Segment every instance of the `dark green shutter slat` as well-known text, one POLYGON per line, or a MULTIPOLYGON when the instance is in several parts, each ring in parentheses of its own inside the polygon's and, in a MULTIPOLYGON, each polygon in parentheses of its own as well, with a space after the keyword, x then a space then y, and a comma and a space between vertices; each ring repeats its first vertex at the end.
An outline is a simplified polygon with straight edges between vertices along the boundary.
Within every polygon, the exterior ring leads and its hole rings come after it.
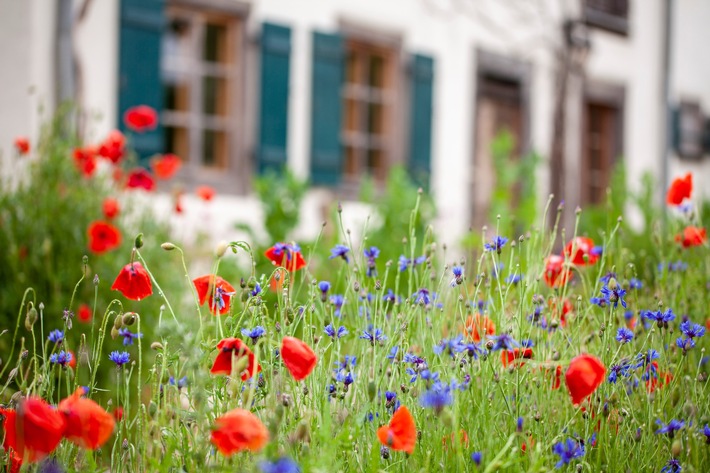
POLYGON ((434 77, 434 61, 432 57, 416 54, 411 58, 411 100, 409 154, 409 169, 414 180, 421 186, 428 187, 431 168, 431 150, 433 83, 434 77))
MULTIPOLYGON (((165 26, 164 0, 121 0, 120 9, 119 77, 118 92, 118 121, 120 129, 127 133, 123 120, 123 116, 126 110, 136 105, 148 105, 160 112, 163 107, 163 92, 160 68, 162 34, 165 26)), ((140 134, 132 133, 132 144, 139 157, 144 159, 154 154, 164 152, 162 128, 159 126, 156 130, 140 134)))
POLYGON ((279 172, 286 166, 287 156, 288 104, 291 40, 291 28, 269 23, 263 23, 261 42, 261 88, 259 134, 258 169, 260 173, 270 170, 279 172))
POLYGON ((344 49, 342 36, 335 34, 327 34, 314 32, 313 39, 312 82, 311 151, 311 180, 314 185, 335 185, 340 181, 342 170, 342 147, 340 137, 341 130, 342 108, 341 88, 344 80, 344 49))

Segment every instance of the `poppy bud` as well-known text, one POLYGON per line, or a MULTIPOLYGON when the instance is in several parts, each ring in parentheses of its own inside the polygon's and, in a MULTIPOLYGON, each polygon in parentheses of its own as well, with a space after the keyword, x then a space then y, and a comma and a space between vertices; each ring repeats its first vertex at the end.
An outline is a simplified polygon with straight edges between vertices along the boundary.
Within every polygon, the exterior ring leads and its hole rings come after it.
POLYGON ((353 289, 355 292, 359 292, 360 290, 360 286, 359 282, 355 281, 353 285, 353 289))
POLYGON ((173 243, 167 242, 165 242, 161 244, 161 248, 166 251, 171 251, 175 249, 176 249, 176 247, 173 243))
POLYGON ((677 457, 681 454, 682 448, 681 441, 677 439, 673 442, 671 449, 671 452, 673 457, 677 457))
POLYGON ((28 331, 32 331, 32 328, 37 319, 37 313, 36 309, 33 307, 27 311, 25 322, 25 327, 28 331))
POLYGON ((156 342, 151 343, 150 347, 154 350, 164 350, 164 346, 159 342, 156 341, 156 342))
POLYGON ((123 315, 122 320, 122 324, 126 326, 130 326, 134 324, 135 323, 137 314, 133 312, 128 312, 123 315))
POLYGON ((114 321, 113 327, 116 329, 120 329, 123 325, 123 319, 122 315, 124 314, 117 314, 117 315, 114 321))
POLYGON ((143 233, 139 233, 135 238, 134 243, 134 247, 137 249, 139 249, 143 247, 143 233))
POLYGON ((376 385, 374 381, 370 381, 368 384, 367 389, 368 395, 370 402, 373 402, 375 398, 377 389, 376 385))
POLYGON ((110 331, 111 338, 115 340, 119 335, 119 330, 114 327, 112 327, 111 332, 110 331))
POLYGON ((22 350, 20 354, 20 358, 23 360, 27 358, 29 355, 29 351, 25 349, 26 350, 22 350))
POLYGON ((226 251, 229 247, 228 243, 224 241, 220 241, 217 246, 215 250, 215 255, 216 253, 217 258, 221 258, 226 252, 226 251))
MULTIPOLYGON (((8 377, 8 382, 12 381, 16 376, 18 372, 18 368, 14 368, 9 372, 8 377)), ((17 394, 19 393, 14 393, 17 394)), ((14 397, 14 394, 13 395, 14 397)))
POLYGON ((83 265, 87 265, 89 260, 88 261, 88 257, 87 255, 83 255, 82 260, 83 265))

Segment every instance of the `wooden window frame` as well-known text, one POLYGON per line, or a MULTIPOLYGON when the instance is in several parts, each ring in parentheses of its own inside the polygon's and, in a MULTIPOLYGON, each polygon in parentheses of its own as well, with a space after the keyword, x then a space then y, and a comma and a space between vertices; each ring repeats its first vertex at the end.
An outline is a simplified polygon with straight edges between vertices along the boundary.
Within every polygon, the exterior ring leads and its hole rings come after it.
MULTIPOLYGON (((251 173, 251 164, 246 152, 245 135, 239 124, 244 122, 245 110, 244 86, 246 81, 245 72, 247 51, 246 18, 248 7, 242 4, 217 0, 198 1, 194 0, 167 0, 166 5, 166 15, 169 21, 179 18, 189 22, 191 30, 189 48, 189 69, 186 73, 188 89, 188 107, 186 111, 176 111, 164 109, 161 113, 162 125, 167 126, 186 128, 188 135, 188 156, 181 156, 184 165, 177 177, 189 189, 203 184, 211 186, 221 193, 245 194, 248 187, 248 177, 251 173), (226 62, 208 62, 203 56, 206 27, 210 23, 226 26, 226 62), (203 81, 207 77, 217 77, 225 82, 224 87, 226 112, 223 116, 217 113, 208 115, 204 112, 203 81), (217 157, 218 166, 207 166, 202 163, 204 140, 204 134, 207 129, 225 133, 225 149, 222 158, 217 157)), ((161 64, 161 71, 165 70, 161 64)))
POLYGON ((706 124, 701 106, 699 101, 683 100, 679 103, 677 110, 677 140, 676 153, 681 160, 698 161, 702 159, 705 152, 704 145, 704 141, 706 129, 706 124))
POLYGON ((627 2, 623 14, 616 14, 608 11, 594 4, 594 1, 585 0, 583 8, 584 21, 590 26, 623 36, 628 36, 629 32, 630 0, 626 0, 627 2))

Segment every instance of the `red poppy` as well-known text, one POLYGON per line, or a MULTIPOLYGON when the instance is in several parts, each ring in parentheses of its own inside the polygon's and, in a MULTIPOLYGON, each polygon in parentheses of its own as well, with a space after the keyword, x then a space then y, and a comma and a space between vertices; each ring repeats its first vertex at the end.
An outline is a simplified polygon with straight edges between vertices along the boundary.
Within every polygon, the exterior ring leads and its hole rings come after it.
POLYGON ((106 218, 110 220, 117 216, 120 212, 120 207, 119 203, 116 199, 112 198, 106 198, 103 202, 102 207, 103 213, 106 218))
POLYGON ((294 378, 298 381, 305 379, 313 370, 317 363, 317 357, 313 350, 304 342, 296 338, 286 336, 282 341, 280 355, 286 367, 294 378))
POLYGON ((515 348, 512 350, 501 350, 501 360, 504 367, 508 367, 512 362, 517 368, 525 364, 525 363, 521 361, 517 361, 515 360, 528 359, 533 359, 533 350, 530 348, 515 348))
MULTIPOLYGON (((465 430, 461 429, 459 432, 459 441, 461 446, 465 449, 469 448, 470 441, 468 436, 465 430)), ((449 441, 453 444, 456 440, 454 431, 449 435, 451 436, 446 436, 442 437, 442 445, 445 451, 448 449, 448 443, 449 441)))
POLYGON ((88 146, 83 148, 75 148, 73 152, 73 156, 76 167, 81 172, 84 177, 91 177, 94 173, 97 167, 96 156, 97 151, 95 147, 88 146))
POLYGON ((138 301, 153 294, 151 278, 147 271, 140 262, 132 262, 123 267, 112 285, 111 289, 120 291, 127 299, 138 301))
POLYGON ((261 371, 261 366, 256 362, 254 353, 249 348, 241 339, 235 338, 227 338, 220 341, 217 346, 219 352, 210 371, 213 374, 217 374, 232 375, 233 368, 237 370, 241 377, 242 381, 245 381, 261 371))
POLYGON ((157 178, 166 180, 171 178, 178 172, 182 165, 181 159, 177 156, 173 154, 164 154, 166 155, 159 156, 152 159, 150 164, 157 178))
POLYGON ((672 183, 668 190, 666 200, 668 205, 680 205, 685 198, 690 198, 693 188, 692 177, 692 173, 687 173, 685 177, 675 179, 672 183))
POLYGON ((651 364, 653 368, 650 366, 646 368, 646 374, 649 376, 645 383, 648 393, 653 393, 657 389, 661 388, 669 384, 673 378, 672 374, 668 372, 663 372, 659 371, 659 367, 657 362, 653 361, 651 364))
POLYGON ((120 231, 115 227, 109 223, 102 221, 93 221, 90 225, 87 231, 89 239, 89 248, 93 253, 100 254, 110 251, 120 246, 122 239, 120 231))
POLYGON ((551 378, 551 387, 554 391, 560 388, 561 383, 562 365, 558 365, 553 368, 551 367, 544 367, 544 374, 545 378, 551 378))
POLYGON ((16 147, 17 152, 20 156, 28 154, 30 150, 30 143, 28 137, 20 136, 15 139, 14 143, 15 149, 16 147))
POLYGON ((265 446, 269 439, 268 431, 259 418, 247 410, 237 408, 228 412, 215 420, 215 426, 212 431, 211 436, 211 441, 223 455, 228 456, 246 450, 253 452, 259 451, 265 446))
POLYGON ((599 255, 593 251, 594 247, 594 243, 592 239, 587 237, 576 237, 567 244, 564 249, 564 255, 569 258, 572 263, 576 265, 592 265, 596 263, 599 258, 599 255))
POLYGON ((213 275, 205 275, 192 280, 198 294, 200 305, 204 305, 208 301, 210 312, 214 315, 227 313, 230 308, 231 299, 235 292, 235 288, 228 282, 219 276, 213 275))
POLYGON ((552 317, 558 318, 562 327, 566 327, 567 323, 567 315, 571 313, 573 308, 571 302, 566 298, 563 300, 561 314, 558 308, 558 299, 553 297, 548 299, 548 304, 552 317))
POLYGON ((378 437, 381 443, 393 450, 402 451, 412 454, 415 446, 417 435, 416 426, 413 417, 406 406, 400 406, 394 414, 390 421, 389 425, 380 427, 377 432, 378 437))
POLYGON ((184 211, 182 203, 182 192, 179 192, 175 194, 174 201, 174 209, 175 213, 180 214, 184 211))
POLYGON ((113 417, 116 422, 120 422, 123 418, 124 412, 122 406, 118 406, 113 409, 112 414, 113 417))
POLYGON ((77 360, 75 352, 71 350, 67 350, 68 352, 71 356, 69 361, 67 365, 71 368, 74 369, 76 368, 77 364, 77 360))
POLYGON ((572 399, 573 404, 577 405, 594 392, 603 381, 606 371, 605 367, 599 359, 589 354, 582 354, 571 360, 570 364, 565 374, 565 379, 568 390, 572 399))
POLYGON ((155 181, 150 173, 146 170, 142 168, 136 168, 129 173, 127 178, 126 187, 130 189, 135 189, 140 188, 144 189, 149 192, 155 190, 155 181))
POLYGON ((684 230, 682 235, 678 235, 674 238, 677 242, 681 242, 683 247, 687 248, 695 246, 702 246, 705 242, 707 238, 706 234, 706 230, 707 229, 693 226, 687 226, 684 230))
POLYGON ((17 422, 15 410, 12 409, 0 408, 0 414, 2 418, 4 434, 3 448, 9 455, 8 459, 10 464, 9 473, 16 473, 20 471, 23 460, 23 455, 18 450, 18 445, 16 431, 16 424, 17 422))
POLYGON ((60 402, 57 409, 64 415, 67 425, 64 435, 68 440, 83 448, 94 450, 104 444, 113 433, 115 422, 114 418, 94 401, 83 397, 85 389, 80 387, 70 396, 60 402))
POLYGON ((495 334, 496 327, 492 320, 485 316, 482 317, 479 313, 473 316, 468 316, 464 326, 463 334, 469 339, 472 339, 475 343, 479 343, 484 336, 490 336, 495 334))
POLYGON ((91 321, 93 317, 92 309, 86 304, 83 303, 79 305, 77 312, 77 317, 80 322, 87 323, 91 321))
POLYGON ((265 255, 274 265, 281 266, 292 272, 300 269, 306 266, 306 263, 300 251, 300 247, 295 244, 277 243, 265 252, 265 255))
POLYGON ((212 187, 208 186, 200 186, 195 189, 195 194, 200 198, 205 201, 212 201, 215 195, 215 191, 212 187))
POLYGON ((12 448, 20 459, 24 459, 32 463, 40 460, 52 452, 57 446, 61 440, 66 427, 66 423, 62 415, 39 397, 29 397, 20 401, 16 411, 9 410, 1 410, 5 418, 4 426, 6 438, 3 445, 5 449, 12 448))
POLYGON ((115 164, 119 162, 123 156, 125 144, 125 137, 119 130, 112 130, 105 140, 99 145, 98 154, 103 157, 108 159, 115 164))
POLYGON ((146 105, 140 105, 129 108, 125 113, 123 118, 125 125, 131 130, 138 133, 141 133, 155 129, 158 123, 158 115, 155 109, 146 105))
POLYGON ((545 262, 545 271, 543 275, 544 280, 549 287, 556 288, 566 285, 572 276, 570 269, 564 267, 564 259, 562 256, 553 254, 548 257, 545 262))

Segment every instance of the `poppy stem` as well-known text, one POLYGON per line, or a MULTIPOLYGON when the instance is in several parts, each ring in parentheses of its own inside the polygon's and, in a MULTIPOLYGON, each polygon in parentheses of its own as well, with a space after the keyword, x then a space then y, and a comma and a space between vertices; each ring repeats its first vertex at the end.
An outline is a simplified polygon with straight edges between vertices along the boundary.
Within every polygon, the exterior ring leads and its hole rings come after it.
POLYGON ((133 262, 133 257, 137 256, 138 259, 142 264, 144 268, 149 275, 153 283, 156 287, 160 296, 161 296, 165 303, 175 322, 181 327, 182 325, 177 318, 170 302, 151 271, 150 270, 146 262, 138 250, 134 248, 132 253, 131 262, 133 262))

